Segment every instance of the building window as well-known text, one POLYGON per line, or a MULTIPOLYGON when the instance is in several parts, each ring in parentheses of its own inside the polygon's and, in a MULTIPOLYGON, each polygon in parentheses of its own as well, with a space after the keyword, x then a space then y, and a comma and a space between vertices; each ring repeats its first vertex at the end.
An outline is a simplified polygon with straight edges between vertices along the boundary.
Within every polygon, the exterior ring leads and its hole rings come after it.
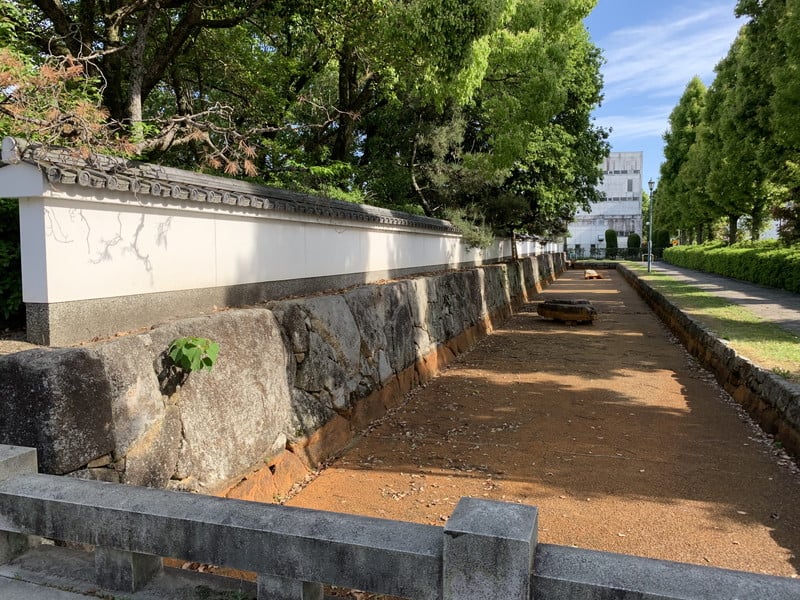
POLYGON ((627 191, 629 192, 633 192, 633 179, 628 179, 627 184, 627 191))

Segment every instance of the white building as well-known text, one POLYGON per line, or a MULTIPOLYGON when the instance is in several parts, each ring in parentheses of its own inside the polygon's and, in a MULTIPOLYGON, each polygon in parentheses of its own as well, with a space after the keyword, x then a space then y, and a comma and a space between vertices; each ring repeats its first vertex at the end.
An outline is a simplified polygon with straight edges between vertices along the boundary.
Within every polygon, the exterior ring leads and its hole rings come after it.
POLYGON ((619 249, 627 248, 627 237, 634 232, 642 236, 642 218, 641 205, 643 152, 613 152, 602 162, 603 178, 598 187, 605 197, 604 201, 592 204, 589 212, 579 211, 569 227, 569 235, 566 241, 567 250, 579 257, 604 257, 606 248, 605 231, 611 229, 617 232, 619 249))

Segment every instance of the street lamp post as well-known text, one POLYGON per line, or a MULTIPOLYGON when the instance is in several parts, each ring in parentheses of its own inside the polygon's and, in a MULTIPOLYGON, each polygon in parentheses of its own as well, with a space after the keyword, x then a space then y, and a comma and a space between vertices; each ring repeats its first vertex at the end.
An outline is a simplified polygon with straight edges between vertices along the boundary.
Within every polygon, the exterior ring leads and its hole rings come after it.
POLYGON ((655 182, 651 177, 648 183, 650 193, 649 212, 649 222, 648 245, 648 257, 647 270, 649 274, 651 272, 652 258, 652 252, 653 248, 652 241, 653 231, 654 209, 654 192, 655 182))

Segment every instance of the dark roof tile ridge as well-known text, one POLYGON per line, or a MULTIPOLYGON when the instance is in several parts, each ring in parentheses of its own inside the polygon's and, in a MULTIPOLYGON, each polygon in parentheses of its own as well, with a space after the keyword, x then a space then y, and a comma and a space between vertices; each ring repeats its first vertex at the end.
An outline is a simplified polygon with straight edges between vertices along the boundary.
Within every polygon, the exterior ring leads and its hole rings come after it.
POLYGON ((364 221, 449 232, 455 232, 453 226, 447 221, 364 204, 358 204, 305 193, 273 188, 256 183, 200 173, 114 156, 93 153, 86 155, 75 149, 43 145, 8 137, 3 140, 1 162, 5 164, 28 163, 40 169, 51 183, 117 191, 129 191, 143 195, 195 202, 219 203, 237 206, 300 213, 326 217, 364 221))

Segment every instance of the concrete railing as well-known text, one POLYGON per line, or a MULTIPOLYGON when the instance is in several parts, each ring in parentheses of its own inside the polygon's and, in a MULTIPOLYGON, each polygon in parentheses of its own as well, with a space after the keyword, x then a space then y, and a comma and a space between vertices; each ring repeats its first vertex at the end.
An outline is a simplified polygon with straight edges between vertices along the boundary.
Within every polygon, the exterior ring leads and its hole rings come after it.
POLYGON ((0 562, 6 562, 25 550, 29 535, 95 546, 95 570, 98 586, 132 593, 161 570, 161 555, 258 572, 258 597, 282 600, 322 599, 322 583, 421 600, 625 599, 650 600, 733 598, 785 600, 800 598, 800 581, 549 545, 537 545, 537 508, 463 497, 444 528, 334 513, 37 474, 35 449, 0 445, 0 562))

